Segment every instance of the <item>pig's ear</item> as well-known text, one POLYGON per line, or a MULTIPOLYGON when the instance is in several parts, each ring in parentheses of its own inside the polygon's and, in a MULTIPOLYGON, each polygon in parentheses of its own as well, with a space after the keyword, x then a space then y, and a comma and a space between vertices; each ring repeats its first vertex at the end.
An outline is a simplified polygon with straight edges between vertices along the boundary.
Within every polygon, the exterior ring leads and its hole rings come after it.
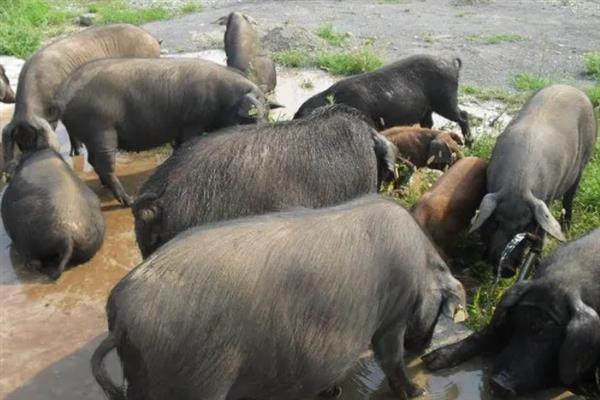
POLYGON ((244 14, 242 14, 243 18, 249 23, 255 26, 257 25, 257 23, 255 19, 248 15, 244 14))
POLYGON ((273 100, 269 100, 268 103, 269 109, 285 108, 284 107, 286 106, 278 102, 273 100))
POLYGON ((153 193, 145 193, 137 198, 134 203, 132 207, 132 211, 136 219, 141 221, 144 223, 151 223, 160 217, 162 210, 160 206, 157 201, 157 195, 153 193))
POLYGON ((513 287, 506 291, 503 297, 497 306, 492 317, 491 325, 496 327, 504 323, 509 310, 513 307, 518 304, 523 295, 530 289, 531 285, 530 281, 525 281, 515 284, 513 287))
POLYGON ((452 152, 448 144, 441 140, 435 139, 430 142, 428 152, 427 161, 427 165, 429 165, 435 161, 439 162, 443 162, 445 160, 451 161, 451 156, 452 152))
POLYGON ((464 145, 464 139, 462 135, 455 132, 449 132, 449 136, 459 145, 464 145))
POLYGON ((532 206, 535 218, 539 225, 548 233, 557 239, 561 241, 567 240, 561 230, 560 224, 558 222, 553 216, 547 206, 541 199, 533 198, 532 202, 532 206))
POLYGON ((579 381, 584 374, 591 370, 600 357, 600 319, 596 311, 587 305, 579 298, 570 301, 571 313, 571 319, 566 328, 566 332, 565 339, 561 347, 559 355, 559 374, 561 383, 570 388, 579 381))
POLYGON ((496 208, 498 199, 497 193, 489 193, 483 197, 482 201, 479 208, 479 212, 476 214, 471 223, 472 223, 469 233, 471 233, 476 230, 480 228, 483 224, 492 214, 496 208))
POLYGON ((227 25, 229 17, 229 13, 228 15, 223 16, 213 22, 212 23, 212 24, 219 25, 227 25))

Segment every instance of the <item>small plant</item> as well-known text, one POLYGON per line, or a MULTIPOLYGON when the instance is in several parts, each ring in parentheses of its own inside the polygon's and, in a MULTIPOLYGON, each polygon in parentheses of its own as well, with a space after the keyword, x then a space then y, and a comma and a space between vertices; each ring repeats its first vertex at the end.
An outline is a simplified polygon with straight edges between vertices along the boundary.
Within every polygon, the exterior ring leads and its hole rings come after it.
POLYGON ((468 36, 468 40, 473 42, 477 42, 488 45, 492 45, 501 43, 510 42, 510 43, 524 41, 528 39, 527 37, 518 34, 508 33, 498 33, 500 34, 480 35, 472 35, 468 36))
POLYGON ((297 68, 302 67, 315 66, 315 58, 306 50, 289 49, 291 50, 287 50, 276 52, 273 55, 274 61, 284 66, 297 68))
POLYGON ((487 161, 491 158, 491 155, 496 142, 496 137, 488 134, 483 134, 478 137, 474 142, 471 148, 465 148, 464 150, 465 156, 475 156, 483 159, 487 161))
POLYGON ((300 87, 304 89, 310 89, 314 88, 314 84, 311 80, 307 79, 306 79, 301 82, 300 87))
POLYGON ((586 73, 594 77, 598 80, 600 80, 600 51, 595 51, 593 52, 589 52, 584 55, 585 67, 586 73))
POLYGON ((331 22, 323 22, 318 28, 316 32, 317 36, 318 36, 330 44, 337 47, 342 47, 345 43, 347 39, 350 35, 346 32, 339 32, 336 30, 331 22))
POLYGON ((599 107, 600 105, 600 84, 598 84, 588 89, 586 93, 592 102, 595 107, 599 107))
POLYGON ((336 102, 335 97, 333 94, 331 95, 326 96, 326 100, 328 105, 334 105, 336 102))
POLYGON ((332 52, 322 53, 318 58, 318 65, 322 68, 333 74, 340 75, 350 75, 367 72, 371 71, 380 67, 383 65, 383 60, 376 54, 372 50, 367 48, 355 50, 348 52, 332 52))
POLYGON ((187 3, 186 3, 181 6, 180 11, 183 14, 188 14, 202 11, 203 7, 201 3, 202 2, 191 1, 187 3))
POLYGON ((476 85, 465 85, 460 87, 459 93, 466 95, 470 95, 482 101, 498 101, 505 104, 512 109, 520 107, 526 99, 526 94, 506 90, 502 88, 492 87, 480 87, 476 85))
POLYGON ((512 84, 514 88, 520 91, 533 91, 541 89, 546 86, 550 85, 552 82, 550 78, 529 72, 523 72, 516 75, 513 79, 512 84))
POLYGON ((439 42, 439 40, 433 33, 429 32, 422 34, 422 39, 425 43, 432 44, 439 42))
POLYGON ((169 18, 174 14, 163 6, 155 6, 144 8, 131 7, 125 0, 112 0, 110 1, 96 2, 93 6, 99 18, 99 23, 103 24, 122 23, 128 23, 137 25, 158 20, 169 18))

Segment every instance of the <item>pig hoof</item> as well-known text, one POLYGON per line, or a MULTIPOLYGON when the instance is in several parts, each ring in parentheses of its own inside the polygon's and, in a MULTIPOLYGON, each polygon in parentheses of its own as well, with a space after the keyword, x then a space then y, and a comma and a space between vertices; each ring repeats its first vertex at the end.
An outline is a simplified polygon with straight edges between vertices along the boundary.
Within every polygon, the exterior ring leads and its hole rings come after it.
POLYGON ((130 196, 126 195, 119 198, 118 199, 118 200, 121 204, 123 208, 129 208, 131 207, 133 203, 133 199, 130 196))
POLYGON ((407 388, 406 393, 409 398, 413 398, 422 396, 426 394, 426 390, 425 389, 413 384, 412 384, 407 388))
POLYGON ((338 398, 342 395, 342 391, 341 387, 336 385, 331 388, 319 393, 318 397, 325 398, 338 398))
POLYGON ((443 348, 441 348, 426 355, 422 357, 422 359, 426 366, 430 371, 436 371, 442 369, 446 369, 454 366, 451 360, 451 352, 443 348))

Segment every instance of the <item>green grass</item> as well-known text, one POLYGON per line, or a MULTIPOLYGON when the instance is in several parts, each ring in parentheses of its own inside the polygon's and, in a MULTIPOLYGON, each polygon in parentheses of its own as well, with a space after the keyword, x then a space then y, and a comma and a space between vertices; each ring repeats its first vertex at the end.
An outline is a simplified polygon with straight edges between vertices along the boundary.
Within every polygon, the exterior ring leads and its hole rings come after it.
POLYGON ((507 90, 502 88, 494 87, 482 87, 475 85, 464 85, 459 88, 459 93, 465 95, 470 95, 482 101, 498 101, 504 103, 510 108, 517 108, 521 106, 526 99, 526 94, 507 90))
POLYGON ((488 134, 484 134, 479 136, 474 142, 471 148, 464 148, 463 153, 464 151, 465 156, 475 156, 483 159, 489 161, 496 141, 496 137, 488 134))
POLYGON ((202 3, 198 1, 199 2, 193 1, 189 1, 191 2, 186 3, 180 7, 180 12, 183 14, 188 14, 202 11, 203 9, 202 3))
POLYGON ((88 7, 88 11, 98 14, 98 24, 125 23, 135 24, 137 25, 145 23, 168 18, 173 16, 173 12, 165 7, 159 6, 154 6, 146 8, 134 8, 128 5, 127 0, 105 0, 91 3, 88 7))
POLYGON ((552 81, 549 77, 529 72, 523 72, 514 76, 512 82, 512 86, 516 89, 523 92, 528 92, 537 90, 541 89, 546 86, 550 85, 552 81))
POLYGON ((586 92, 588 96, 596 108, 600 106, 600 84, 596 84, 596 85, 588 89, 586 92))
POLYGON ((0 8, 0 54, 11 55, 25 59, 42 46, 43 42, 67 31, 80 29, 76 24, 76 16, 86 12, 92 12, 97 14, 96 24, 125 23, 139 24, 173 17, 177 15, 200 11, 203 7, 199 1, 191 1, 185 4, 178 10, 169 9, 165 7, 153 7, 137 8, 129 6, 126 0, 99 0, 95 1, 75 0, 0 0, 2 4, 0 8))
POLYGON ((432 44, 439 42, 438 38, 432 33, 431 32, 427 32, 423 34, 421 38, 425 43, 432 44))
POLYGON ((46 0, 2 0, 4 4, 0 8, 0 53, 23 58, 28 56, 41 46, 42 41, 45 37, 52 36, 62 33, 66 24, 75 16, 73 12, 64 10, 61 2, 50 2, 46 0))
POLYGON ((364 48, 347 52, 330 52, 322 53, 318 58, 318 63, 320 67, 335 75, 352 75, 371 71, 380 67, 383 65, 383 60, 376 54, 372 50, 364 48))
POLYGON ((476 42, 488 45, 491 45, 503 43, 511 43, 523 41, 527 40, 528 38, 524 36, 518 34, 510 33, 497 33, 499 34, 477 35, 472 35, 468 37, 468 41, 476 42))
POLYGON ((307 50, 288 50, 277 52, 273 54, 274 60, 278 63, 285 66, 297 68, 302 67, 316 67, 321 68, 335 75, 351 75, 359 73, 371 71, 383 65, 383 61, 371 48, 359 48, 361 49, 349 50, 311 52, 307 50))
POLYGON ((600 81, 600 51, 596 51, 592 52, 584 54, 585 69, 586 73, 594 77, 600 81))
POLYGON ((304 89, 310 89, 314 88, 314 84, 311 80, 307 79, 305 80, 304 80, 300 83, 300 87, 304 89))
POLYGON ((316 31, 317 36, 318 36, 330 44, 337 47, 342 47, 346 42, 350 35, 346 32, 341 32, 337 31, 331 22, 322 22, 316 31))

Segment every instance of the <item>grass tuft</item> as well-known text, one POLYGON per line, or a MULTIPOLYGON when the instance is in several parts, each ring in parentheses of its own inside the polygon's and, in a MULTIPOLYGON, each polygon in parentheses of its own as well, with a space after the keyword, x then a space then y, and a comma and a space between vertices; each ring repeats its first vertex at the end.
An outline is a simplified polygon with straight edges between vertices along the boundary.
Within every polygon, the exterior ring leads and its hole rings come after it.
POLYGON ((482 101, 498 101, 504 103, 510 108, 517 108, 521 106, 526 99, 526 94, 516 92, 496 87, 488 87, 484 88, 476 85, 462 85, 459 90, 460 94, 465 95, 470 95, 482 101))
POLYGON ((190 2, 183 4, 180 8, 180 12, 183 14, 187 14, 199 12, 203 10, 203 6, 201 2, 197 1, 190 1, 190 2))
POLYGON ((588 89, 586 93, 596 108, 600 106, 600 84, 596 84, 596 85, 588 89))
POLYGON ((543 88, 551 84, 552 80, 547 76, 543 76, 529 72, 522 72, 513 77, 512 84, 514 88, 520 91, 535 91, 543 88))
POLYGON ((168 18, 173 15, 173 12, 162 6, 155 6, 144 8, 136 8, 129 6, 126 0, 107 0, 103 1, 98 1, 89 5, 89 11, 98 14, 98 24, 127 23, 138 25, 145 23, 168 18))
POLYGON ((342 47, 346 42, 350 35, 346 32, 340 32, 336 30, 331 22, 325 22, 320 24, 316 32, 317 35, 328 43, 334 46, 338 47, 342 47))
POLYGON ((63 32, 65 23, 74 18, 74 13, 62 8, 60 2, 50 2, 46 0, 3 0, 3 4, 0 8, 0 54, 5 54, 23 58, 27 57, 40 47, 43 39, 48 36, 53 36, 63 32))
POLYGON ((318 67, 336 75, 351 75, 371 71, 378 68, 383 65, 383 60, 369 48, 362 48, 354 50, 329 52, 325 51, 320 53, 314 54, 306 50, 287 50, 274 53, 273 56, 276 62, 285 66, 297 68, 300 67, 318 67))
POLYGON ((471 35, 467 38, 469 41, 476 42, 488 45, 491 45, 503 43, 511 43, 525 41, 529 39, 524 36, 518 34, 510 33, 497 33, 499 34, 477 35, 471 35))
POLYGON ((585 69, 587 74, 592 76, 599 80, 600 80, 600 51, 595 51, 593 52, 589 52, 584 55, 585 69))
POLYGON ((352 75, 371 71, 380 67, 383 65, 383 60, 370 49, 359 49, 348 52, 344 52, 322 53, 318 58, 318 65, 329 72, 336 75, 352 75))

